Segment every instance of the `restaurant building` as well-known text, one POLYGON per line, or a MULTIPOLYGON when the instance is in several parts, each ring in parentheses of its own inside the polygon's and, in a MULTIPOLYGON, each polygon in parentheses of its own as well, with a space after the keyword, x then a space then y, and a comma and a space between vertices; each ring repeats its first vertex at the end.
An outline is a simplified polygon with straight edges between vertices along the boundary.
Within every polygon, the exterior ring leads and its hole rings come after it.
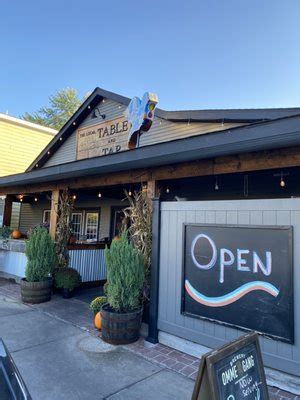
MULTIPOLYGON (((128 120, 128 114, 137 112, 128 98, 97 88, 25 172, 0 179, 0 194, 6 196, 4 218, 9 225, 12 203, 21 201, 20 229, 25 236, 31 226, 42 222, 50 224, 50 234, 55 237, 59 192, 68 188, 75 200, 72 222, 76 243, 70 246, 71 266, 80 272, 84 282, 105 280, 104 246, 115 236, 125 203, 124 189, 131 192, 142 187, 153 200, 153 230, 149 340, 173 344, 177 338, 203 350, 219 346, 251 329, 261 332, 261 344, 265 365, 300 378, 300 372, 300 158, 300 109, 195 110, 191 111, 165 111, 156 107, 153 121, 144 133, 132 130, 133 122, 128 120)), ((17 270, 9 272, 23 277, 26 259, 22 257, 17 270)))

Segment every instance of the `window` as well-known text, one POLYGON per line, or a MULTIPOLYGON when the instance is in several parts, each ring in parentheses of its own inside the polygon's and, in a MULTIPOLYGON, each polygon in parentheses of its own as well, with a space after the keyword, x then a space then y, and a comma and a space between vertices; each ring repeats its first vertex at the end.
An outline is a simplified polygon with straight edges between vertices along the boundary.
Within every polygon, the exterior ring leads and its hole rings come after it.
POLYGON ((50 224, 50 218, 51 210, 44 210, 43 215, 43 224, 50 224))
POLYGON ((82 213, 72 213, 71 221, 71 225, 72 233, 76 238, 76 240, 79 240, 81 235, 82 227, 82 213))
POLYGON ((88 241, 97 241, 98 237, 99 214, 98 212, 97 212, 86 212, 86 226, 85 233, 87 242, 88 241))

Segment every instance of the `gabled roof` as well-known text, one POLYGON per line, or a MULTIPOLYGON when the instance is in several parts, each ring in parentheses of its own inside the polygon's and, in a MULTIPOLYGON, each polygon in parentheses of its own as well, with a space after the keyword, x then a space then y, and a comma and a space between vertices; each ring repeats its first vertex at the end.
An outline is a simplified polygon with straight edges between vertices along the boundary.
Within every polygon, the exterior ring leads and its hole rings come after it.
POLYGON ((281 118, 277 120, 236 127, 214 133, 184 138, 137 148, 132 150, 112 154, 108 156, 90 158, 58 165, 0 178, 0 188, 4 188, 48 182, 58 182, 59 180, 92 176, 131 170, 131 169, 148 168, 221 156, 257 151, 274 149, 300 145, 300 116, 281 118))
MULTIPOLYGON (((300 115, 300 108, 245 109, 202 110, 172 111, 168 111, 156 108, 155 115, 160 118, 174 122, 225 122, 231 122, 250 124, 266 121, 274 120, 279 118, 290 117, 300 115)), ((55 137, 50 142, 47 146, 28 168, 27 171, 39 168, 49 159, 49 155, 53 154, 77 128, 89 114, 94 107, 104 98, 114 101, 127 106, 132 99, 97 87, 61 129, 55 137)))

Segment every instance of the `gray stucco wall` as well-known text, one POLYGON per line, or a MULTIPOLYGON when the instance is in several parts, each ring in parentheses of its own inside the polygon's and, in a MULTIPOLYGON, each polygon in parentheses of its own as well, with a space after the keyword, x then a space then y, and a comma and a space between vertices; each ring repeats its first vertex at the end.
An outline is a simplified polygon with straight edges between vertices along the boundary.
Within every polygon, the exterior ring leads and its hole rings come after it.
POLYGON ((182 224, 186 222, 199 223, 212 223, 246 225, 292 225, 294 230, 294 294, 295 336, 295 344, 293 345, 262 337, 260 339, 265 365, 283 371, 300 376, 300 199, 286 199, 282 200, 254 200, 232 201, 186 202, 162 202, 161 217, 160 282, 159 295, 159 313, 158 326, 160 330, 183 338, 208 347, 215 348, 235 339, 245 332, 218 324, 185 316, 180 314, 181 300, 182 253, 182 224))

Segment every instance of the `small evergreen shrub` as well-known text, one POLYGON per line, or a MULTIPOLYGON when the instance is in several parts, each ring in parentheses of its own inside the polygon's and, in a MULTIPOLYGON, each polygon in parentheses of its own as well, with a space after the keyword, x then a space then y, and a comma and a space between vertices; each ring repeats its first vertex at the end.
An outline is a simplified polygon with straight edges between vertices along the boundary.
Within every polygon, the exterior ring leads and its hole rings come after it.
POLYGON ((2 227, 0 227, 0 239, 5 239, 3 240, 9 239, 10 236, 12 232, 12 228, 11 230, 10 227, 4 226, 2 227))
POLYGON ((55 270, 54 279, 54 283, 56 288, 63 289, 68 289, 71 291, 73 290, 80 285, 81 281, 81 277, 79 273, 75 269, 68 267, 60 267, 55 270))
POLYGON ((53 270, 57 263, 57 258, 54 241, 51 238, 46 228, 42 227, 39 227, 35 229, 26 242, 26 248, 27 264, 25 274, 26 278, 28 282, 39 282, 44 280, 48 278, 51 274, 53 270))
POLYGON ((105 255, 107 270, 107 278, 108 284, 106 288, 107 299, 110 306, 115 312, 129 312, 138 309, 141 304, 141 293, 144 282, 145 273, 144 272, 144 258, 134 247, 128 240, 127 231, 124 231, 119 240, 113 240, 110 248, 105 250, 105 255))
POLYGON ((95 316, 101 309, 102 305, 106 303, 107 301, 107 297, 105 296, 98 296, 100 297, 96 297, 90 304, 90 308, 91 310, 94 314, 95 316))

